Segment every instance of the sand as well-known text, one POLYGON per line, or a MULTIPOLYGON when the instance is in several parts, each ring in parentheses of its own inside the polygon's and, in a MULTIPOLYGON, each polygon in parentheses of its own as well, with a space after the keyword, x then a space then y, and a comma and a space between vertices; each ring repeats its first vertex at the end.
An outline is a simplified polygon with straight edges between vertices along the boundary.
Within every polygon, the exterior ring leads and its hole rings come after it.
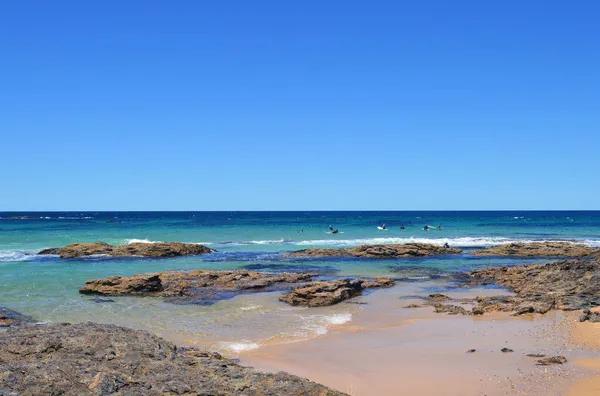
MULTIPOLYGON (((403 308, 408 304, 422 301, 401 296, 415 294, 414 285, 401 285, 392 289, 384 290, 360 298, 360 302, 366 303, 364 310, 355 314, 349 323, 332 327, 326 335, 302 342, 269 345, 239 355, 242 363, 266 371, 284 371, 313 380, 355 396, 384 395, 543 395, 566 395, 578 386, 590 389, 595 385, 587 378, 573 385, 573 381, 583 379, 589 370, 573 361, 590 357, 585 348, 578 350, 572 347, 569 330, 578 316, 574 313, 552 312, 546 315, 528 315, 516 317, 501 313, 476 317, 435 314, 430 307, 411 309, 403 308), (536 365, 537 359, 525 355, 535 353, 566 356, 569 362, 563 365, 543 366, 536 365), (513 353, 502 353, 501 348, 511 348, 513 353)), ((451 293, 456 297, 500 294, 499 290, 482 289, 451 293)), ((591 393, 571 393, 578 396, 591 393)))

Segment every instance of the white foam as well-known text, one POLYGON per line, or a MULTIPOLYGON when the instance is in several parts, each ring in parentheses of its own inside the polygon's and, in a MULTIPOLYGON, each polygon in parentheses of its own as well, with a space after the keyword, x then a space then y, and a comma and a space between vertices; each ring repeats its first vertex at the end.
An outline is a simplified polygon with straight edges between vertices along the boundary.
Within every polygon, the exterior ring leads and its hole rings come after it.
POLYGON ((340 325, 349 322, 352 318, 352 314, 348 313, 342 313, 340 314, 336 314, 326 317, 325 320, 329 323, 333 325, 340 325))
POLYGON ((246 311, 253 310, 261 308, 261 306, 259 305, 248 305, 250 306, 246 306, 240 307, 241 310, 246 311))
POLYGON ((232 351, 236 353, 252 350, 256 349, 260 347, 257 343, 251 342, 222 342, 221 345, 224 348, 232 351))
POLYGON ((0 262, 8 262, 17 261, 15 262, 24 261, 28 261, 33 260, 36 256, 34 255, 16 251, 0 251, 0 262))
POLYGON ((582 243, 591 246, 600 246, 600 240, 543 240, 521 239, 515 239, 500 237, 468 237, 446 238, 373 238, 340 240, 307 240, 295 242, 296 245, 301 246, 323 245, 328 246, 354 246, 364 244, 393 244, 424 243, 442 246, 447 242, 450 246, 461 247, 478 247, 497 246, 516 242, 525 243, 557 242, 578 243, 582 243))
MULTIPOLYGON (((125 244, 140 243, 146 243, 150 244, 155 243, 163 243, 163 241, 155 241, 147 239, 137 239, 133 238, 135 239, 125 239, 124 242, 125 244)), ((184 243, 207 245, 212 244, 211 242, 186 242, 184 243)))
POLYGON ((300 334, 305 337, 310 336, 318 336, 327 334, 329 327, 336 325, 341 325, 352 320, 352 314, 348 313, 339 313, 330 315, 301 316, 304 322, 301 333, 300 334))
POLYGON ((147 244, 155 243, 159 243, 162 241, 153 241, 146 239, 127 239, 124 241, 128 244, 137 243, 149 243, 147 244))

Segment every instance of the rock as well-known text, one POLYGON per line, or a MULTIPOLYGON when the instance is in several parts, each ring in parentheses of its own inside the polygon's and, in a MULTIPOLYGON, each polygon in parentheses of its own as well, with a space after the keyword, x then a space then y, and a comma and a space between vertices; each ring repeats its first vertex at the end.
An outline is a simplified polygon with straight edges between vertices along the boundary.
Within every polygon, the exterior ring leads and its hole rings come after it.
POLYGON ((600 249, 587 246, 582 244, 578 244, 567 242, 533 242, 531 243, 512 243, 489 248, 487 249, 474 251, 473 254, 479 256, 505 256, 528 257, 569 257, 576 258, 600 254, 600 249))
POLYGON ((476 349, 470 349, 465 352, 467 353, 472 353, 476 352, 476 349))
POLYGON ((449 296, 438 293, 433 293, 435 294, 430 294, 427 298, 427 300, 435 302, 448 301, 452 299, 449 296))
POLYGON ((33 321, 31 319, 12 310, 0 307, 0 328, 15 327, 30 323, 33 321))
POLYGON ((420 308, 424 306, 417 304, 412 303, 414 304, 410 304, 403 307, 405 308, 420 308))
POLYGON ((579 319, 580 322, 583 322, 588 321, 594 323, 600 323, 600 312, 593 312, 588 309, 585 309, 579 319))
POLYGON ((528 354, 525 356, 537 358, 545 357, 547 355, 541 354, 528 354))
POLYGON ((502 348, 501 351, 501 352, 506 353, 510 353, 515 352, 512 349, 508 348, 504 347, 506 348, 502 348))
POLYGON ((342 279, 329 281, 315 282, 293 289, 290 293, 280 296, 279 300, 295 306, 301 306, 316 307, 333 305, 350 298, 360 295, 363 289, 363 280, 358 280, 342 279))
POLYGON ((363 289, 368 288, 389 287, 395 285, 395 281, 391 278, 387 277, 377 277, 372 280, 363 280, 362 287, 363 289))
POLYGON ((531 300, 518 297, 506 296, 492 296, 488 297, 476 297, 476 304, 472 310, 474 315, 480 315, 486 313, 495 311, 508 312, 514 312, 512 316, 517 316, 529 313, 537 313, 544 314, 554 307, 554 300, 550 298, 545 298, 541 297, 537 300, 531 300))
POLYGON ((582 259, 557 261, 544 264, 533 264, 514 267, 489 268, 470 272, 473 282, 480 284, 496 283, 512 290, 518 295, 511 300, 514 310, 521 313, 528 312, 544 313, 551 309, 575 310, 588 308, 600 305, 600 257, 591 259, 582 259))
POLYGON ((109 296, 129 295, 138 296, 171 297, 193 297, 211 299, 218 293, 227 292, 239 292, 255 290, 263 290, 276 284, 290 284, 310 281, 315 274, 303 274, 285 273, 273 275, 252 271, 239 270, 235 271, 195 270, 188 271, 169 271, 157 273, 143 274, 126 277, 115 276, 104 279, 87 281, 84 287, 78 291, 83 294, 93 294, 109 296))
POLYGON ((302 378, 281 372, 273 374, 262 373, 239 365, 217 354, 189 348, 178 348, 173 344, 146 332, 110 325, 83 323, 74 325, 66 324, 34 325, 0 332, 0 393, 9 395, 108 395, 112 394, 133 395, 167 395, 182 394, 205 395, 297 395, 330 396, 343 394, 302 378))
POLYGON ((112 245, 102 242, 96 242, 92 243, 74 243, 61 248, 54 248, 42 250, 37 254, 44 255, 58 255, 62 258, 73 258, 84 257, 92 255, 106 255, 118 257, 127 257, 131 256, 152 257, 158 258, 163 257, 171 257, 191 255, 199 255, 214 252, 214 250, 202 245, 185 243, 173 242, 139 243, 132 243, 125 245, 112 245))
POLYGON ((567 363, 567 359, 563 356, 551 356, 553 357, 548 357, 537 361, 537 365, 544 365, 559 364, 563 364, 567 363))
POLYGON ((331 249, 325 248, 314 248, 306 249, 287 254, 286 257, 346 257, 369 258, 378 258, 383 259, 409 257, 418 257, 438 255, 460 254, 463 250, 456 248, 445 248, 437 245, 416 243, 409 243, 407 244, 392 244, 370 245, 361 245, 356 247, 350 248, 331 249))
POLYGON ((447 313, 450 315, 472 315, 472 313, 463 307, 457 305, 453 305, 443 304, 438 303, 434 305, 434 311, 437 313, 447 313))

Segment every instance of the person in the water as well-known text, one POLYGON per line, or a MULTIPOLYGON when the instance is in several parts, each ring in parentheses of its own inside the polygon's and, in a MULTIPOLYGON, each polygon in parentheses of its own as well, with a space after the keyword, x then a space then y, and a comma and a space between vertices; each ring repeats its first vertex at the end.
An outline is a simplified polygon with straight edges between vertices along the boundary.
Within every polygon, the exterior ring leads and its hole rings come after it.
POLYGON ((336 229, 330 232, 333 234, 338 234, 339 232, 340 231, 336 229))
POLYGON ((404 230, 405 228, 404 224, 403 226, 402 224, 400 227, 401 230, 404 230))
POLYGON ((298 232, 299 234, 304 232, 303 228, 302 230, 299 230, 298 232))
POLYGON ((441 225, 438 224, 437 227, 437 229, 441 229, 441 225))
POLYGON ((387 229, 386 224, 383 224, 382 227, 383 230, 386 230, 387 229))
POLYGON ((450 248, 449 244, 447 242, 445 243, 444 244, 444 248, 450 248))
POLYGON ((429 228, 428 224, 427 226, 426 224, 424 227, 424 231, 425 229, 427 231, 429 228))
POLYGON ((330 225, 329 228, 330 231, 334 231, 334 227, 333 229, 332 225, 330 225))

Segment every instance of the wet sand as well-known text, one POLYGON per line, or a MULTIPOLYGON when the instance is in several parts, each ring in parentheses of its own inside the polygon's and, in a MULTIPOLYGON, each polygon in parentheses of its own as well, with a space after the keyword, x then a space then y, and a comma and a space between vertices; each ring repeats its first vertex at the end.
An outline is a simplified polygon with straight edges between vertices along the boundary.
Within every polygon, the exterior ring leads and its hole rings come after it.
MULTIPOLYGON (((588 372, 588 376, 572 385, 568 392, 568 396, 595 396, 600 395, 600 357, 586 358, 576 360, 575 364, 588 372)), ((573 324, 571 331, 571 338, 574 343, 583 347, 594 351, 596 356, 600 356, 600 323, 577 322, 573 324)), ((600 310, 597 307, 596 311, 600 310)))
MULTIPOLYGON (((301 342, 269 345, 240 354, 241 363, 266 371, 284 371, 313 380, 355 396, 412 394, 425 395, 565 395, 574 390, 573 386, 595 386, 574 381, 588 381, 589 370, 574 361, 593 357, 588 348, 575 348, 569 335, 571 327, 578 317, 575 313, 552 312, 544 316, 530 315, 515 317, 502 313, 474 317, 437 314, 429 307, 410 309, 404 307, 409 304, 423 301, 401 296, 419 294, 410 283, 359 298, 358 302, 366 303, 363 310, 355 314, 351 322, 330 328, 326 335, 301 342), (561 355, 567 357, 568 363, 563 365, 543 366, 536 365, 537 359, 525 355, 540 353, 549 356, 561 355), (511 348, 513 353, 502 353, 501 348, 511 348), (472 354, 465 351, 475 349, 472 354)), ((456 297, 470 297, 474 295, 501 295, 501 290, 482 289, 444 293, 456 297)), ((573 396, 581 396, 587 393, 572 393, 573 396)))

